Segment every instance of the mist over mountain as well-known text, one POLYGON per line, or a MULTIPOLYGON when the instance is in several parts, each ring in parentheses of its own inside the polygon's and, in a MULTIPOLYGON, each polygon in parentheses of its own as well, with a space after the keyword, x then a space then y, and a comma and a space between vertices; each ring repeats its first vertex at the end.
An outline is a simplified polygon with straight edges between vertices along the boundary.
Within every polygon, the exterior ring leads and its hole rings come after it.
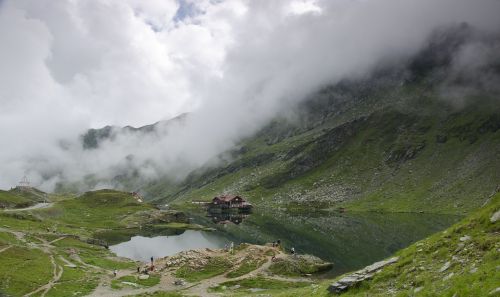
POLYGON ((0 113, 1 134, 4 148, 0 154, 2 165, 0 185, 8 188, 26 174, 44 190, 73 185, 79 190, 112 186, 119 188, 143 188, 149 183, 165 179, 177 183, 200 167, 218 167, 234 157, 232 151, 240 149, 242 141, 275 130, 287 130, 268 140, 270 144, 316 127, 330 117, 369 99, 384 105, 375 95, 381 90, 419 83, 425 88, 431 88, 456 108, 463 108, 468 98, 481 94, 492 96, 498 91, 498 37, 500 21, 495 17, 500 5, 497 1, 402 1, 385 0, 376 2, 315 1, 231 2, 194 1, 188 13, 176 1, 147 4, 136 1, 87 2, 3 1, 0 7, 0 37, 5 45, 0 53, 4 88, 0 92, 3 107, 0 113), (286 126, 274 124, 277 119, 286 119, 286 126), (163 120, 184 113, 189 115, 168 121, 163 120), (331 99, 309 101, 319 96, 331 99), (129 125, 142 128, 116 128, 129 125))

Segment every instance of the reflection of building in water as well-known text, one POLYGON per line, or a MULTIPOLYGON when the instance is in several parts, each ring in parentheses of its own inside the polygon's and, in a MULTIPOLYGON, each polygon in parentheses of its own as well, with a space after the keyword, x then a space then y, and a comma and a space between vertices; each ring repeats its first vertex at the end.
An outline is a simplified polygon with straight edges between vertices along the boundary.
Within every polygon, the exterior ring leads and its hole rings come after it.
POLYGON ((210 212, 209 211, 208 216, 211 217, 214 223, 222 224, 226 224, 231 223, 238 225, 239 224, 250 215, 247 213, 240 213, 220 212, 216 213, 210 212))

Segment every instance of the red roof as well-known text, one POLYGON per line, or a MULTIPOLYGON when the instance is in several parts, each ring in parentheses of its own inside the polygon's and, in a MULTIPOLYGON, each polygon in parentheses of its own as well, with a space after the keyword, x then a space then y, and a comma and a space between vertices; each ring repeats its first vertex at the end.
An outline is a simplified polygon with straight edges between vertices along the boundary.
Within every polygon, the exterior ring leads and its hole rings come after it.
POLYGON ((214 197, 214 200, 217 199, 221 201, 228 202, 229 202, 235 199, 235 198, 239 198, 243 200, 243 201, 245 200, 241 197, 236 195, 221 195, 223 196, 214 197))

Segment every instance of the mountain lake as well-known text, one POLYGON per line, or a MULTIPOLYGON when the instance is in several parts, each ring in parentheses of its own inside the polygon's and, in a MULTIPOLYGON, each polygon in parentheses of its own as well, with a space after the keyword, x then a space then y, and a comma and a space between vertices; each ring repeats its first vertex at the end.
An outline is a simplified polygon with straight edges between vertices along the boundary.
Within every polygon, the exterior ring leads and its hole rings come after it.
POLYGON ((293 246, 298 253, 311 254, 334 263, 333 269, 326 275, 331 277, 366 266, 390 256, 395 252, 417 241, 446 228, 459 220, 459 216, 437 214, 356 212, 352 213, 297 211, 292 212, 256 210, 251 214, 228 213, 210 214, 202 211, 189 214, 192 222, 212 228, 216 231, 178 230, 169 235, 161 234, 157 236, 150 234, 146 236, 136 235, 129 240, 110 246, 111 250, 120 256, 139 261, 149 261, 150 257, 164 257, 186 250, 208 248, 221 248, 233 241, 236 244, 242 243, 263 244, 279 240, 288 252, 293 246))

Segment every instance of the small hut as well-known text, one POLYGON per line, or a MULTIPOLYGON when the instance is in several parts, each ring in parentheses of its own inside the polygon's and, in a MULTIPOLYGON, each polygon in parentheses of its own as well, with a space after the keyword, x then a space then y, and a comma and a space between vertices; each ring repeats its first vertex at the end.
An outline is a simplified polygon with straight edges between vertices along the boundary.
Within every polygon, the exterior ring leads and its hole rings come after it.
POLYGON ((223 209, 229 209, 233 208, 242 209, 248 209, 252 208, 252 205, 246 201, 243 197, 236 195, 224 195, 222 196, 218 196, 213 198, 212 201, 211 206, 223 209))

